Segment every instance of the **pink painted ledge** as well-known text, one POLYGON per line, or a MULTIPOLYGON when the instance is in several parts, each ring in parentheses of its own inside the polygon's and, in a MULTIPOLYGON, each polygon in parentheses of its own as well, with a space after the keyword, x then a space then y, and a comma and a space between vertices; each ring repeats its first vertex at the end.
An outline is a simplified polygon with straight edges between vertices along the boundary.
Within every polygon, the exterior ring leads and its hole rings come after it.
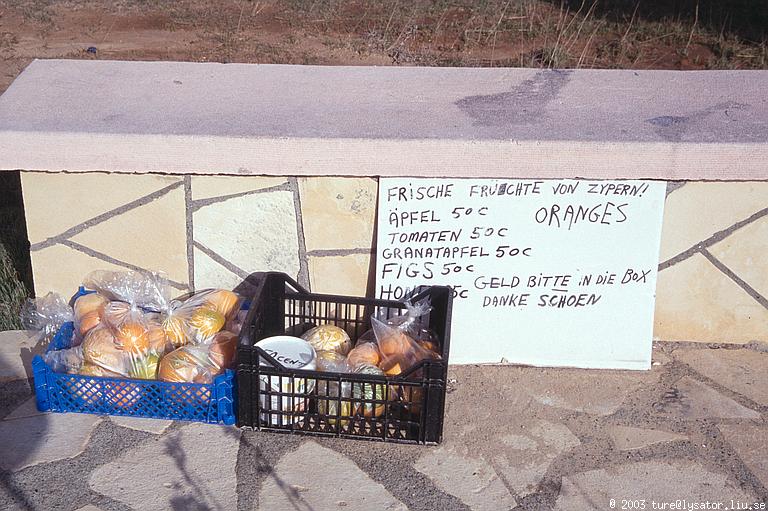
POLYGON ((198 174, 400 176, 705 180, 768 180, 768 101, 763 84, 768 83, 768 71, 710 71, 706 72, 375 67, 336 67, 206 63, 34 60, 0 99, 0 170, 198 174))

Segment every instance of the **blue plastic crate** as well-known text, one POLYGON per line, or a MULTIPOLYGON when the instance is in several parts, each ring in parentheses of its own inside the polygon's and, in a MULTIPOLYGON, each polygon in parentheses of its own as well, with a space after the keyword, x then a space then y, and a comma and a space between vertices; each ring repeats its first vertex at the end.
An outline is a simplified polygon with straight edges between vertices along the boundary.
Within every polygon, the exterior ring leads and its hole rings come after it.
MULTIPOLYGON (((123 378, 97 377, 74 374, 57 373, 39 356, 35 356, 32 362, 37 407, 40 411, 69 412, 179 420, 231 425, 236 422, 234 404, 236 398, 235 371, 229 370, 216 377, 212 384, 179 383, 123 378)), ((70 348, 74 330, 73 322, 63 324, 50 343, 47 351, 70 348)), ((87 293, 81 289, 76 296, 87 293)))

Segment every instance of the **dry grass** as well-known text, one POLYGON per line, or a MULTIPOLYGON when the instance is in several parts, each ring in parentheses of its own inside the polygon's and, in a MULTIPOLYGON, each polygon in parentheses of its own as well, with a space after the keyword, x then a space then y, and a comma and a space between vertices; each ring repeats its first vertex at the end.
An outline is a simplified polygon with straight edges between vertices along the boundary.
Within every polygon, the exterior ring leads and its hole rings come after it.
POLYGON ((340 2, 332 0, 293 1, 277 6, 276 19, 287 21, 292 28, 306 31, 309 35, 326 37, 330 47, 344 47, 362 53, 385 53, 396 64, 485 66, 503 66, 633 68, 722 68, 741 69, 765 67, 766 41, 748 41, 724 30, 727 18, 723 22, 723 30, 714 30, 700 23, 697 4, 692 20, 682 16, 650 20, 639 13, 640 2, 623 11, 606 11, 604 4, 609 2, 554 3, 537 0, 488 0, 476 2, 447 0, 404 2, 397 0, 378 2, 340 2))
MULTIPOLYGON (((285 1, 223 0, 215 3, 198 0, 115 0, 99 3, 76 0, 0 0, 0 10, 16 11, 29 27, 20 27, 21 34, 3 27, 0 48, 11 45, 19 35, 28 35, 29 30, 47 34, 64 33, 72 29, 98 43, 109 43, 111 38, 141 36, 142 25, 130 32, 130 21, 155 17, 162 21, 151 29, 166 30, 171 37, 189 33, 195 37, 185 50, 163 49, 121 51, 110 48, 97 58, 136 58, 255 62, 471 66, 501 66, 696 69, 753 69, 766 67, 766 31, 768 27, 768 3, 743 0, 529 0, 289 0, 285 1)), ((3 58, 13 58, 4 50, 3 58)))

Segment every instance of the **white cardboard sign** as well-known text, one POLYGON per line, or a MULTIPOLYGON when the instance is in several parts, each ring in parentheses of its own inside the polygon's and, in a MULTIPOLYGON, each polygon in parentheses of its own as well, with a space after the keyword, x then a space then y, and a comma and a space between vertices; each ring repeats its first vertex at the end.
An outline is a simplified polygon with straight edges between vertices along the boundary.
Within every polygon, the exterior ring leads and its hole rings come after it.
POLYGON ((450 363, 490 363, 503 361, 540 366, 641 369, 650 368, 655 291, 666 183, 657 181, 539 180, 380 178, 379 190, 377 257, 377 297, 400 300, 414 286, 442 284, 455 288, 450 355, 450 363))

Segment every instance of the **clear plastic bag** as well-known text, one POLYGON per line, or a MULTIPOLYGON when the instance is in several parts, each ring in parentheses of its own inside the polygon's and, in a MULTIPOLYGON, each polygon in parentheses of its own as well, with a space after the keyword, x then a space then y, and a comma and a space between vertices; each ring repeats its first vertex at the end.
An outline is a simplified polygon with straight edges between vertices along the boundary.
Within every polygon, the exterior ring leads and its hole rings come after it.
POLYGON ((241 307, 237 312, 231 319, 228 319, 225 325, 225 330, 229 331, 236 334, 239 334, 245 322, 247 315, 248 311, 247 309, 243 310, 241 307))
MULTIPOLYGON (((167 344, 160 320, 160 312, 169 306, 169 288, 166 280, 160 273, 128 271, 124 272, 104 271, 96 271, 89 274, 84 280, 84 285, 111 300, 103 308, 104 324, 110 328, 113 339, 114 348, 123 354, 122 358, 128 361, 127 374, 124 366, 112 360, 118 354, 106 349, 106 340, 103 347, 110 355, 108 364, 92 362, 108 370, 134 378, 145 379, 156 379, 160 360, 167 350, 167 344)), ((98 334, 100 338, 107 334, 98 334)))
POLYGON ((93 329, 86 334, 82 344, 82 350, 85 363, 90 366, 97 366, 111 373, 125 377, 129 376, 131 369, 131 359, 130 354, 123 350, 118 344, 115 332, 104 324, 93 329))
POLYGON ((329 324, 325 324, 313 328, 302 334, 301 338, 310 343, 316 351, 335 351, 342 355, 347 355, 351 348, 352 343, 349 335, 345 330, 337 326, 329 324))
POLYGON ((436 346, 436 336, 427 329, 422 328, 421 318, 429 313, 432 309, 427 298, 415 304, 406 303, 406 313, 386 319, 371 317, 372 327, 381 356, 379 366, 388 376, 396 376, 424 360, 441 358, 437 351, 431 348, 436 346))
POLYGON ((202 346, 207 346, 208 352, 208 359, 212 368, 214 375, 220 374, 226 369, 231 369, 234 365, 236 353, 238 337, 235 333, 228 331, 221 331, 214 335, 210 343, 203 344, 202 346))
POLYGON ((166 355, 160 362, 158 378, 163 381, 169 382, 212 383, 214 376, 214 371, 208 355, 209 349, 205 346, 200 346, 188 345, 179 348, 166 355))
POLYGON ((222 331, 229 325, 238 332, 242 324, 239 318, 240 307, 243 298, 231 291, 220 289, 208 289, 172 301, 163 309, 166 314, 163 326, 167 336, 175 347, 179 347, 189 344, 197 344, 210 341, 216 334, 222 331))
POLYGON ((378 366, 381 361, 381 354, 377 345, 375 342, 367 342, 360 340, 354 348, 347 354, 347 363, 351 370, 353 370, 359 366, 364 365, 371 365, 378 366))
MULTIPOLYGON (((387 392, 387 385, 368 383, 354 383, 352 386, 352 397, 360 402, 355 403, 355 414, 367 417, 377 417, 383 414, 386 408, 386 403, 373 403, 372 400, 381 401, 385 401, 387 392)), ((358 374, 367 375, 383 376, 385 373, 379 368, 373 365, 364 364, 355 368, 354 372, 358 374)))
MULTIPOLYGON (((329 424, 335 424, 337 415, 342 418, 341 423, 345 427, 349 420, 343 420, 343 418, 352 416, 351 389, 351 383, 347 381, 341 382, 330 379, 317 379, 317 403, 318 411, 329 424), (339 399, 340 397, 348 400, 339 399)), ((346 356, 336 351, 326 350, 317 351, 317 369, 324 372, 343 373, 351 373, 352 369, 347 362, 346 356)))
POLYGON ((159 312, 164 310, 170 300, 170 288, 166 278, 163 274, 155 272, 123 271, 113 271, 97 270, 88 274, 83 281, 83 285, 87 288, 97 291, 111 301, 117 301, 129 303, 133 306, 146 310, 159 312))
POLYGON ((65 322, 73 321, 73 311, 64 299, 58 293, 49 293, 44 296, 33 299, 28 299, 22 308, 21 315, 21 322, 25 329, 30 330, 38 331, 38 344, 47 346, 56 333, 65 322))
POLYGON ((207 338, 202 343, 186 345, 172 351, 161 359, 159 369, 158 378, 164 381, 177 382, 211 383, 214 377, 222 373, 227 369, 233 368, 237 346, 237 335, 228 331, 220 331, 207 338))
POLYGON ((54 372, 73 374, 79 373, 84 363, 83 350, 82 346, 77 347, 47 352, 43 355, 44 361, 51 367, 54 372))
POLYGON ((76 338, 82 339, 89 331, 100 324, 104 316, 105 307, 109 304, 109 300, 103 295, 99 293, 90 293, 80 296, 73 302, 75 331, 76 338))

